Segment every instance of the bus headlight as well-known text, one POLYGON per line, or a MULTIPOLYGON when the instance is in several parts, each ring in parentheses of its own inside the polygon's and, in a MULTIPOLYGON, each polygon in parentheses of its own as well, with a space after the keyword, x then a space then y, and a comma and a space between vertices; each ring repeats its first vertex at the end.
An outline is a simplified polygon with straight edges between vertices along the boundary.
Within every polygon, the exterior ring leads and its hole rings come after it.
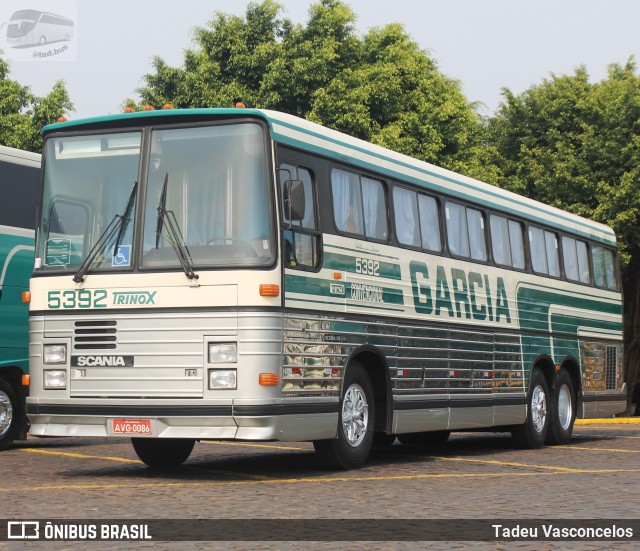
POLYGON ((53 389, 61 390, 66 389, 67 370, 44 370, 43 372, 44 390, 53 389))
POLYGON ((208 358, 209 363, 233 363, 237 362, 237 343, 209 343, 208 358))
POLYGON ((49 365, 66 364, 67 356, 67 344, 48 344, 44 346, 44 364, 49 365))
POLYGON ((235 369, 231 370, 213 370, 209 370, 209 390, 230 389, 237 389, 237 373, 235 369))

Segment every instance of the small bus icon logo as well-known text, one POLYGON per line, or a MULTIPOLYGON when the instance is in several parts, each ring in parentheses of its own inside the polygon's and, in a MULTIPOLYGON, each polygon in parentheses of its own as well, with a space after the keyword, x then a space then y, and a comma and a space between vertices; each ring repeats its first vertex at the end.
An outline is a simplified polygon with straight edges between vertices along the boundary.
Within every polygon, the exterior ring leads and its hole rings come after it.
POLYGON ((27 47, 43 45, 53 42, 68 41, 74 37, 74 21, 66 17, 51 13, 31 9, 15 11, 7 22, 2 23, 2 28, 6 27, 6 42, 14 47, 27 47))

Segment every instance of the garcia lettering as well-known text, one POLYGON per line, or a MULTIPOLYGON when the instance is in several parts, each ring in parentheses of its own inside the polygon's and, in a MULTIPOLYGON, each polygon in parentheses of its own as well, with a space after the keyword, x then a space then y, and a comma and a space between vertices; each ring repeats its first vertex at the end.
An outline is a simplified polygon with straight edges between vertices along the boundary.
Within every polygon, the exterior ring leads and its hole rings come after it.
POLYGON ((466 273, 463 269, 455 268, 448 270, 439 264, 436 268, 435 286, 430 278, 430 272, 426 264, 416 261, 410 261, 410 274, 414 306, 417 313, 427 315, 434 314, 438 316, 447 314, 451 318, 469 319, 502 323, 512 323, 506 287, 502 277, 496 277, 495 282, 490 282, 488 275, 475 272, 466 273))

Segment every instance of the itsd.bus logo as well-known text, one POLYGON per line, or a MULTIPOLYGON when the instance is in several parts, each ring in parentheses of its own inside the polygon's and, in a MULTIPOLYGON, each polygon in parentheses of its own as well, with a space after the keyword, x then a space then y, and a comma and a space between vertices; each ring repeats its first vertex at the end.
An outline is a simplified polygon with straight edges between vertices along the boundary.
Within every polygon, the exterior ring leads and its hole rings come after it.
POLYGON ((27 3, 26 9, 24 0, 4 0, 0 9, 0 47, 10 59, 21 61, 50 61, 55 60, 76 61, 76 48, 75 44, 76 30, 77 0, 56 0, 52 2, 47 2, 45 7, 41 2, 34 1, 30 7, 27 3), (52 11, 42 11, 43 8, 52 11))

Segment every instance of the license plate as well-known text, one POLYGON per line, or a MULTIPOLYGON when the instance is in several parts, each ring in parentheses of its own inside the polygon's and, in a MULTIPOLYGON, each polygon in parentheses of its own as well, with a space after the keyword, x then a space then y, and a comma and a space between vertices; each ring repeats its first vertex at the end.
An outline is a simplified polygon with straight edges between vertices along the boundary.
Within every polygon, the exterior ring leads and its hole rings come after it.
POLYGON ((150 419, 114 419, 112 422, 113 433, 116 434, 141 435, 152 435, 152 424, 150 419))

